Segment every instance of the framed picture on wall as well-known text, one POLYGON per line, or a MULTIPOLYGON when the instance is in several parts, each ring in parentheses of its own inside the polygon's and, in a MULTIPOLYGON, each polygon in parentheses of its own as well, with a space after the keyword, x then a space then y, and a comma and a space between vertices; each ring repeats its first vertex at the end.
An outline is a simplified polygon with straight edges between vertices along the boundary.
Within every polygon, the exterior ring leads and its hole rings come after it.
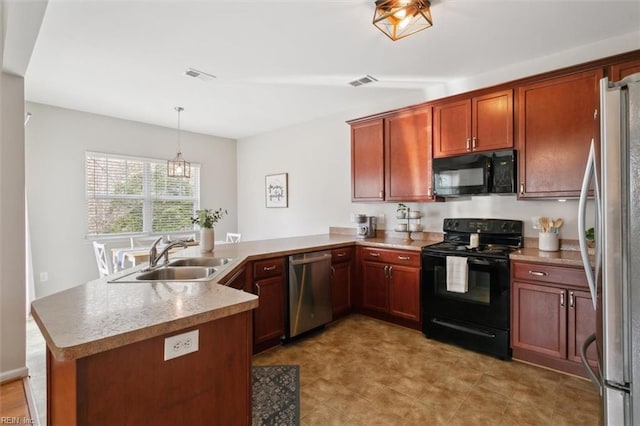
POLYGON ((281 173, 279 174, 267 175, 265 178, 266 208, 284 208, 288 207, 288 173, 281 173))

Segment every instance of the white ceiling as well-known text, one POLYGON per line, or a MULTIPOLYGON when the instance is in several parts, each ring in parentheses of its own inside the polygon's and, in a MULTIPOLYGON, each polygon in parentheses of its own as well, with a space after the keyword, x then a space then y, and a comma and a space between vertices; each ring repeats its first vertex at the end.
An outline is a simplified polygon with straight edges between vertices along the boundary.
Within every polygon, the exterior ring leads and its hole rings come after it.
POLYGON ((174 106, 183 106, 182 129, 231 138, 241 138, 386 100, 402 90, 425 91, 438 86, 605 40, 635 33, 640 49, 640 1, 468 0, 436 0, 432 2, 433 27, 394 43, 372 25, 374 0, 271 0, 197 1, 49 0, 25 79, 27 100, 175 128, 177 117, 174 106), (189 66, 218 76, 209 83, 183 75, 189 66), (346 83, 367 74, 379 78, 379 82, 358 89, 346 83))

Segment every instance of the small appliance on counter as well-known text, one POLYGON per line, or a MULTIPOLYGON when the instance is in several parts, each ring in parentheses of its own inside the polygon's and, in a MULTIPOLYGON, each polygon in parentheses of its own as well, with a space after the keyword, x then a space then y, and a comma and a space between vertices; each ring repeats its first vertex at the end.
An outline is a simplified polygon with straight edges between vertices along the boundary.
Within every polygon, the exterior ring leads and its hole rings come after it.
POLYGON ((355 221, 357 224, 357 234, 358 238, 375 238, 377 229, 376 222, 376 217, 372 216, 367 216, 363 214, 355 214, 355 221))

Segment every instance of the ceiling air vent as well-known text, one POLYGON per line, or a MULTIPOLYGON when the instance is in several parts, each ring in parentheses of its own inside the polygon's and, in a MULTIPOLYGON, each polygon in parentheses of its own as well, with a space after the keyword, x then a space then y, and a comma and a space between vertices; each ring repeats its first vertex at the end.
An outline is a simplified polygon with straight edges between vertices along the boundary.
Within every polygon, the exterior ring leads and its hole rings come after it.
POLYGON ((365 75, 364 77, 354 80, 348 83, 352 86, 356 87, 378 81, 377 79, 369 75, 365 75))
POLYGON ((193 68, 188 68, 184 73, 185 75, 205 81, 209 81, 214 79, 217 77, 213 75, 193 68))

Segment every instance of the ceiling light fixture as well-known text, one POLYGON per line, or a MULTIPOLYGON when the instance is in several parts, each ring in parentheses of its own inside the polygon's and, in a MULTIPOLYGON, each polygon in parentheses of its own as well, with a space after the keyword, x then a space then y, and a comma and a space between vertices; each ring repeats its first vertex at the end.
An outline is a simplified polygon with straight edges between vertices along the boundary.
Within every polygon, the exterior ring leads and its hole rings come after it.
POLYGON ((181 151, 181 141, 180 118, 180 114, 184 109, 181 107, 175 107, 175 109, 178 113, 178 151, 176 156, 171 160, 167 160, 167 177, 179 177, 190 178, 190 163, 185 160, 182 156, 181 151))
POLYGON ((430 27, 433 25, 430 9, 430 1, 426 0, 375 0, 376 7, 373 20, 373 24, 390 38, 395 41, 430 27))

